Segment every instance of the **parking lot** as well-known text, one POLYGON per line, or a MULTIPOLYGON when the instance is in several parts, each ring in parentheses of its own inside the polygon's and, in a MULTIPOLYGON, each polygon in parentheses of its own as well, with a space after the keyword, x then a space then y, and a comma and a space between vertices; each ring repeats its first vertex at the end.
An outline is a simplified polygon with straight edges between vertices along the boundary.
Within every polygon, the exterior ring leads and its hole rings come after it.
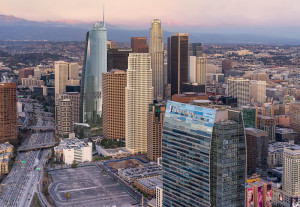
POLYGON ((53 171, 48 173, 52 176, 53 182, 50 188, 50 193, 57 207, 66 206, 97 206, 101 207, 106 206, 120 206, 127 203, 130 204, 135 204, 138 202, 130 196, 126 191, 121 188, 119 184, 108 175, 96 166, 88 166, 86 167, 82 167, 67 169, 53 171), (67 191, 71 195, 67 201, 65 195, 67 191))

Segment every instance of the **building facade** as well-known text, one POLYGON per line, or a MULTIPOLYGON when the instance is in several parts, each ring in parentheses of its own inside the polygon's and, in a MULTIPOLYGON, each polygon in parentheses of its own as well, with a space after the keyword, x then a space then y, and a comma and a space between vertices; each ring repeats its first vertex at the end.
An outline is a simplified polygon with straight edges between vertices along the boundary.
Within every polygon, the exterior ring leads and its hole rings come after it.
POLYGON ((103 134, 105 138, 110 139, 125 139, 125 90, 127 82, 127 75, 125 71, 121 70, 112 70, 107 73, 103 73, 102 78, 103 76, 103 134))
POLYGON ((16 143, 17 141, 17 92, 16 83, 0 83, 0 115, 1 113, 0 120, 0 143, 8 142, 12 143, 16 143))
POLYGON ((251 80, 250 83, 250 98, 254 100, 252 101, 261 105, 265 103, 266 101, 266 81, 261 81, 251 80))
POLYGON ((131 48, 133 53, 147 53, 149 52, 149 48, 147 44, 147 37, 131 37, 131 48))
POLYGON ((298 140, 300 140, 300 104, 298 103, 294 103, 290 105, 290 128, 297 132, 298 134, 298 140))
POLYGON ((206 206, 243 206, 245 199, 245 172, 246 158, 245 139, 241 113, 237 111, 231 111, 222 109, 208 108, 169 101, 166 108, 163 133, 162 144, 163 190, 163 206, 193 207, 206 206))
POLYGON ((128 58, 127 85, 125 91, 125 139, 126 149, 134 154, 147 152, 147 116, 149 104, 152 103, 153 99, 152 75, 151 64, 151 56, 147 53, 131 53, 128 58))
POLYGON ((56 133, 57 133, 62 136, 67 136, 71 133, 74 132, 74 125, 73 106, 72 101, 69 99, 58 99, 56 102, 55 116, 55 120, 56 124, 55 123, 56 133))
POLYGON ((206 85, 206 56, 204 55, 200 57, 193 56, 189 56, 189 82, 194 83, 203 84, 201 85, 206 85))
POLYGON ((57 94, 61 94, 66 92, 66 85, 68 78, 68 63, 63 61, 59 61, 55 62, 55 97, 57 94))
POLYGON ((274 117, 262 116, 258 116, 258 128, 262 130, 267 132, 269 138, 269 142, 275 142, 276 140, 276 119, 274 117))
POLYGON ((99 21, 92 26, 87 34, 86 39, 86 46, 84 58, 82 74, 81 81, 81 92, 80 121, 83 123, 99 124, 102 114, 102 74, 107 72, 107 32, 104 21, 99 21))
POLYGON ((128 69, 128 57, 129 55, 132 51, 132 49, 125 49, 117 48, 107 49, 107 70, 108 72, 112 70, 113 69, 124 70, 124 71, 128 69))

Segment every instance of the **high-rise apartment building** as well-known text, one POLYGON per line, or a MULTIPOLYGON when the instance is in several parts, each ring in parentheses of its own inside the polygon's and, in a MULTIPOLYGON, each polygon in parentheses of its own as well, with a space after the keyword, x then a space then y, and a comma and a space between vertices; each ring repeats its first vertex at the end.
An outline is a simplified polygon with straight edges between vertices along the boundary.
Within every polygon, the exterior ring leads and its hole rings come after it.
POLYGON ((127 82, 127 75, 125 71, 121 70, 112 70, 109 72, 102 74, 103 82, 103 134, 105 138, 110 139, 125 139, 125 90, 127 82))
POLYGON ((132 51, 132 49, 125 49, 117 48, 107 49, 107 70, 110 71, 113 69, 124 70, 124 71, 128 69, 128 57, 129 55, 132 51))
POLYGON ((107 31, 105 27, 105 23, 104 20, 95 23, 90 29, 86 37, 86 45, 84 58, 82 75, 81 80, 81 102, 80 106, 81 110, 80 121, 84 123, 99 123, 102 115, 102 73, 107 72, 107 31))
POLYGON ((164 96, 164 50, 163 35, 163 31, 161 27, 161 21, 157 19, 154 19, 151 26, 149 36, 149 51, 151 58, 152 77, 154 94, 154 99, 163 98, 164 96))
POLYGON ((253 98, 253 102, 256 103, 257 103, 261 105, 265 103, 266 101, 266 81, 261 81, 251 80, 250 83, 250 96, 251 102, 253 98))
POLYGON ((151 160, 157 162, 157 159, 162 156, 162 139, 163 123, 165 111, 165 107, 166 107, 164 103, 162 103, 154 101, 154 103, 149 105, 148 120, 147 146, 147 157, 151 160))
POLYGON ((147 44, 147 37, 131 37, 131 48, 133 53, 147 53, 149 52, 149 48, 147 44))
POLYGON ((247 145, 247 175, 250 176, 256 173, 260 174, 262 177, 266 177, 267 171, 268 146, 269 140, 267 132, 258 129, 252 128, 245 128, 246 137, 247 145))
POLYGON ((269 139, 269 143, 277 141, 276 140, 276 121, 275 117, 263 116, 258 116, 258 120, 257 122, 258 128, 262 130, 267 132, 269 139))
POLYGON ((232 96, 238 99, 238 106, 243 106, 249 104, 250 102, 249 80, 248 79, 238 78, 233 78, 231 76, 228 80, 228 95, 232 96))
POLYGON ((72 103, 72 115, 74 123, 79 123, 79 118, 80 112, 79 108, 80 104, 80 93, 76 92, 67 92, 63 94, 58 94, 56 98, 56 102, 60 101, 58 100, 70 99, 72 103))
POLYGON ((193 56, 189 56, 189 82, 193 83, 197 83, 203 85, 207 84, 206 83, 206 56, 204 55, 200 57, 193 56))
POLYGON ((36 78, 38 80, 42 79, 41 78, 41 71, 39 67, 36 67, 34 70, 34 78, 36 78))
POLYGON ((73 133, 74 131, 74 126, 73 105, 71 100, 69 99, 59 99, 56 101, 55 120, 56 124, 55 125, 56 129, 56 133, 58 133, 59 135, 66 136, 70 134, 68 133, 73 133))
POLYGON ((16 84, 14 83, 0 83, 0 143, 8 142, 12 143, 16 143, 17 141, 17 91, 16 84))
POLYGON ((246 160, 245 137, 241 113, 238 111, 227 110, 220 108, 209 108, 169 101, 166 108, 164 123, 162 143, 163 192, 163 206, 197 207, 202 206, 243 206, 245 199, 245 176, 246 160))
POLYGON ((147 116, 149 104, 152 103, 153 99, 152 75, 151 64, 151 58, 149 53, 131 53, 128 58, 127 85, 125 91, 125 143, 128 150, 134 154, 147 152, 147 116))
POLYGON ((175 33, 169 38, 168 39, 168 72, 170 77, 171 89, 171 95, 177 94, 181 93, 181 84, 188 82, 188 34, 186 33, 175 33))

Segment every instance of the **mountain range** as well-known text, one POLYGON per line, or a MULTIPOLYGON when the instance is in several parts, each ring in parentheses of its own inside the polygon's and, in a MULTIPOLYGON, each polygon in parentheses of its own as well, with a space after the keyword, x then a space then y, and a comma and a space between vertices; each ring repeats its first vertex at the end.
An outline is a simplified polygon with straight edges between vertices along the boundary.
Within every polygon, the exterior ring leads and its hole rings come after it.
MULTIPOLYGON (((84 41, 86 33, 89 29, 89 28, 93 23, 88 23, 77 21, 63 21, 59 22, 47 21, 32 21, 12 16, 0 15, 0 40, 37 40, 60 41, 84 41)), ((295 32, 289 31, 289 34, 294 34, 293 36, 285 35, 284 31, 279 32, 275 29, 271 30, 267 28, 261 29, 257 28, 255 29, 247 28, 243 30, 238 28, 232 28, 229 26, 224 25, 219 27, 213 27, 196 26, 192 28, 177 28, 175 27, 164 29, 164 41, 166 42, 167 37, 176 31, 170 31, 175 29, 183 30, 178 32, 189 32, 189 38, 190 42, 194 42, 228 44, 232 43, 239 44, 300 44, 300 30, 296 28, 290 28, 295 30, 295 32)), ((141 29, 129 29, 129 27, 117 25, 106 24, 108 35, 108 39, 124 43, 130 42, 130 37, 135 36, 148 36, 149 28, 141 29)), ((288 27, 283 30, 289 29, 288 27)))

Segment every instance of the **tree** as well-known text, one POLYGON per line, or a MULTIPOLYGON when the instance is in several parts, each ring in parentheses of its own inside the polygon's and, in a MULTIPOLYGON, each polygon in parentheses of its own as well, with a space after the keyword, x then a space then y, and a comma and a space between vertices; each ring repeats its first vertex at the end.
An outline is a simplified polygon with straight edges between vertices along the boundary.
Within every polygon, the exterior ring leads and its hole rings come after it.
POLYGON ((49 193, 47 186, 43 186, 42 192, 43 192, 46 197, 47 195, 48 197, 49 193))
POLYGON ((65 195, 66 199, 68 200, 70 196, 69 192, 66 192, 65 195))
POLYGON ((76 168, 78 164, 74 161, 76 160, 73 160, 73 162, 71 166, 72 168, 76 168))

